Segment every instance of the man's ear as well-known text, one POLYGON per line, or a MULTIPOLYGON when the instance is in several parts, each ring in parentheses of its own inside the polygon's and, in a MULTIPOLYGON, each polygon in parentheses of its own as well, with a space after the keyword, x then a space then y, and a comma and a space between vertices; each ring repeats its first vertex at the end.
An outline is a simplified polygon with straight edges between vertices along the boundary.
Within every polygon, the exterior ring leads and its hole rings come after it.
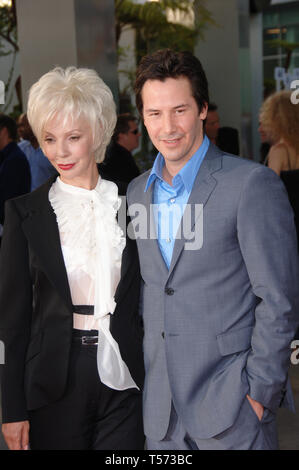
POLYGON ((201 120, 206 120, 207 116, 208 109, 208 105, 209 104, 205 103, 202 108, 201 112, 200 112, 199 116, 201 120))

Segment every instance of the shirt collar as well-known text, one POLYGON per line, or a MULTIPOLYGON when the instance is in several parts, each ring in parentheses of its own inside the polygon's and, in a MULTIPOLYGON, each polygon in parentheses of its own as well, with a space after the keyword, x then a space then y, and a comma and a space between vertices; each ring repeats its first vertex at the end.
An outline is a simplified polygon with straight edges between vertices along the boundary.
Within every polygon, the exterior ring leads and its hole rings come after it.
POLYGON ((147 181, 145 188, 145 193, 150 186, 157 178, 163 181, 162 171, 165 164, 164 158, 160 152, 159 152, 154 162, 152 169, 148 178, 147 181))
POLYGON ((93 191, 99 192, 100 185, 101 183, 101 179, 100 174, 99 176, 96 187, 94 189, 90 190, 76 186, 68 184, 63 182, 60 177, 57 177, 56 181, 56 185, 59 191, 72 194, 75 195, 88 195, 92 194, 93 191))
MULTIPOLYGON (((199 169, 209 147, 210 142, 207 136, 205 134, 202 144, 180 171, 173 179, 174 185, 177 180, 181 179, 184 185, 188 192, 191 192, 193 185, 199 169)), ((146 183, 145 189, 144 191, 146 192, 153 182, 157 179, 163 180, 162 172, 165 162, 163 155, 159 152, 155 160, 151 171, 146 183)))

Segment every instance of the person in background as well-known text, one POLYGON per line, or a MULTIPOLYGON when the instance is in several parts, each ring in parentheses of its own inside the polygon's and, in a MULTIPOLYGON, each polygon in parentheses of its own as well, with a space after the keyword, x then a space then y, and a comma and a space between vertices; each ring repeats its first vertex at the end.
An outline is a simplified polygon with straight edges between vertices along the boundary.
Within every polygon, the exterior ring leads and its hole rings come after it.
POLYGON ((209 103, 208 107, 207 116, 205 121, 204 126, 205 133, 209 139, 213 144, 218 146, 222 151, 236 155, 239 155, 239 143, 238 130, 228 126, 220 127, 220 120, 218 112, 218 106, 214 103, 209 103))
POLYGON ((0 261, 0 339, 5 345, 5 361, 1 376, 2 420, 2 431, 9 449, 18 450, 30 449, 67 450, 142 450, 144 445, 141 403, 141 390, 143 382, 142 331, 138 314, 140 273, 135 241, 126 237, 116 218, 120 202, 118 185, 99 176, 97 165, 102 160, 116 122, 115 104, 110 90, 94 70, 71 67, 65 69, 57 68, 45 74, 30 89, 28 103, 28 119, 44 153, 59 173, 36 190, 22 197, 8 201, 0 261))
POLYGON ((262 164, 266 164, 267 166, 267 156, 269 152, 271 145, 269 141, 270 140, 263 128, 263 127, 260 121, 259 123, 258 132, 259 132, 261 145, 260 146, 260 163, 262 164))
POLYGON ((18 146, 16 142, 17 138, 17 126, 14 120, 10 117, 4 114, 0 114, 0 244, 1 240, 4 220, 4 205, 6 200, 29 192, 31 183, 30 169, 26 157, 22 151, 18 146))
POLYGON ((291 91, 284 90, 273 94, 268 97, 261 106, 260 115, 260 123, 264 133, 270 141, 272 145, 267 156, 267 166, 272 169, 280 176, 281 172, 295 170, 299 170, 299 106, 291 103, 291 91))
POLYGON ((216 104, 212 103, 210 103, 208 107, 207 115, 205 123, 205 132, 210 141, 215 145, 217 145, 218 131, 219 133, 220 123, 220 118, 218 112, 218 108, 216 104))
POLYGON ((268 97, 263 104, 260 111, 260 122, 265 135, 265 139, 271 142, 272 144, 266 158, 267 165, 280 176, 286 187, 291 205, 294 211, 295 221, 297 233, 298 247, 299 249, 299 130, 299 106, 291 103, 291 91, 284 90, 273 94, 268 97))
POLYGON ((100 171, 107 177, 113 177, 114 179, 128 183, 134 178, 138 176, 140 172, 138 167, 131 152, 139 146, 139 139, 141 134, 138 128, 137 118, 129 114, 122 114, 118 116, 116 125, 111 142, 107 149, 104 162, 100 165, 100 171))
POLYGON ((53 175, 58 173, 43 153, 35 136, 32 131, 26 113, 24 113, 19 117, 18 122, 18 133, 21 139, 21 140, 18 144, 19 146, 26 156, 29 163, 31 175, 31 191, 35 190, 38 187, 42 184, 53 175))

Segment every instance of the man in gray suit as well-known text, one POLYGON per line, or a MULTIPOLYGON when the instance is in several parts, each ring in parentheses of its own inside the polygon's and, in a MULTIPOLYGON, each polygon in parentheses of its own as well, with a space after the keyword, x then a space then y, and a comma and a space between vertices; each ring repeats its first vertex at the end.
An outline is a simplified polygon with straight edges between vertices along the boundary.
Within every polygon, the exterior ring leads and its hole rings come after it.
POLYGON ((134 219, 132 224, 137 240, 143 282, 142 311, 144 326, 144 353, 146 373, 144 396, 144 424, 148 450, 221 449, 277 449, 275 415, 278 407, 282 405, 292 408, 292 396, 287 376, 290 359, 290 347, 298 322, 298 263, 295 229, 292 212, 282 183, 273 171, 258 164, 222 152, 204 136, 204 122, 209 101, 207 79, 200 63, 192 54, 163 50, 143 58, 138 68, 135 86, 136 103, 152 142, 159 152, 152 170, 131 181, 128 192, 129 209, 134 219))

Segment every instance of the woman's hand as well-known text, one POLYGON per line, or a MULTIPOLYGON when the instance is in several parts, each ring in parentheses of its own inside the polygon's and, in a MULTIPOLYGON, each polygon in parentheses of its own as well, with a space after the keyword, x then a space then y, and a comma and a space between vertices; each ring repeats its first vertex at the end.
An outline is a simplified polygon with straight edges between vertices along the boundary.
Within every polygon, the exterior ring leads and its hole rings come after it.
POLYGON ((6 442, 10 450, 28 450, 29 446, 29 421, 23 421, 19 422, 6 423, 2 424, 2 432, 4 436, 6 442))

